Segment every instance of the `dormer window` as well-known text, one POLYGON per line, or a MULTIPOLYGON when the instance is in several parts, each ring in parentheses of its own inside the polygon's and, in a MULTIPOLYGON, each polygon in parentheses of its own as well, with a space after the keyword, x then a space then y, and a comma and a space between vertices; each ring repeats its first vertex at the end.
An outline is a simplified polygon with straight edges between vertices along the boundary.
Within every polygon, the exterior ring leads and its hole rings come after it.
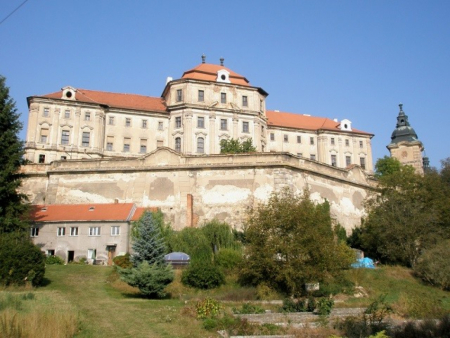
POLYGON ((350 120, 346 119, 345 119, 341 121, 340 125, 340 129, 343 131, 352 131, 351 125, 352 123, 350 120))
POLYGON ((229 76, 230 73, 226 70, 224 69, 217 71, 217 77, 216 81, 219 82, 226 83, 230 83, 229 76))
POLYGON ((62 89, 62 97, 60 98, 67 100, 75 100, 76 92, 77 91, 75 88, 68 86, 63 88, 62 89))

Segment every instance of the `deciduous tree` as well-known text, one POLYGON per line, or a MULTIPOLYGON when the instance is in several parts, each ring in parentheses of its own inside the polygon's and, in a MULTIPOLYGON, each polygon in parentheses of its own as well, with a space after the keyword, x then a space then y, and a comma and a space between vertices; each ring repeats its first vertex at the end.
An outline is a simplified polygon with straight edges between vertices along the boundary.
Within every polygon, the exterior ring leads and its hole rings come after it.
POLYGON ((220 141, 221 153, 226 154, 247 153, 252 152, 256 152, 256 148, 254 147, 252 143, 252 139, 248 139, 242 142, 241 143, 238 139, 234 139, 226 140, 228 139, 224 139, 220 141))

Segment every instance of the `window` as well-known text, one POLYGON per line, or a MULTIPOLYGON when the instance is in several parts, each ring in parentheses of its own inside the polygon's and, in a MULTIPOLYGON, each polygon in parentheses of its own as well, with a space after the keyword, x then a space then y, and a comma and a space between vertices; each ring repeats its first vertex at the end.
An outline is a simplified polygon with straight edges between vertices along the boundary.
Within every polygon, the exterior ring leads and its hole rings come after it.
POLYGON ((360 148, 363 148, 363 141, 359 141, 359 144, 360 148))
POLYGON ((49 115, 49 108, 44 108, 43 112, 43 116, 46 117, 50 116, 49 115))
POLYGON ((53 249, 48 249, 46 254, 48 255, 46 256, 54 256, 55 254, 55 250, 53 249))
POLYGON ((45 163, 45 155, 44 154, 40 154, 39 157, 39 163, 45 163))
POLYGON ((366 169, 365 159, 364 157, 360 157, 360 165, 362 169, 366 169))
POLYGON ((87 259, 90 259, 95 260, 96 258, 96 249, 88 249, 87 259))
POLYGON ((200 102, 204 102, 204 92, 203 90, 199 90, 198 93, 198 101, 200 102))
POLYGON ((108 124, 110 125, 114 125, 114 117, 112 116, 110 116, 108 120, 108 124))
POLYGON ((337 160, 336 155, 331 155, 331 165, 333 166, 337 166, 337 160))
POLYGON ((61 156, 60 159, 63 160, 67 160, 67 156, 61 156))
POLYGON ((310 145, 314 145, 315 144, 314 137, 310 137, 310 145))
POLYGON ((84 120, 86 121, 90 121, 90 112, 87 112, 86 111, 84 120))
POLYGON ((221 103, 224 104, 227 102, 226 93, 221 93, 221 103))
POLYGON ((310 157, 311 160, 316 160, 316 155, 315 154, 311 154, 310 157))
POLYGON ((67 119, 71 118, 70 117, 70 110, 65 110, 64 118, 65 117, 67 119))
POLYGON ((335 143, 335 139, 333 136, 330 140, 332 146, 333 145, 334 147, 335 143))
POLYGON ((120 233, 120 226, 111 226, 111 236, 118 236, 120 233))
POLYGON ((89 236, 100 236, 100 227, 89 227, 89 236))
POLYGON ((58 227, 57 230, 57 236, 65 236, 65 227, 58 227))
POLYGON ((109 151, 113 151, 113 147, 114 137, 112 136, 107 136, 106 150, 109 151))
POLYGON ((164 141, 162 140, 157 140, 157 148, 163 147, 164 145, 164 141))
POLYGON ((197 120, 197 127, 200 128, 204 128, 204 117, 198 117, 197 120))
POLYGON ((45 128, 41 129, 40 142, 43 143, 47 143, 48 135, 49 131, 50 130, 45 128))
POLYGON ((275 140, 275 136, 274 133, 270 133, 270 140, 273 141, 275 140))
POLYGON ((90 132, 83 132, 82 135, 82 146, 84 147, 88 147, 90 142, 90 132))
POLYGON ((346 167, 350 166, 351 164, 351 156, 346 156, 346 167))
POLYGON ((226 130, 228 129, 227 126, 227 119, 223 119, 219 120, 221 121, 220 129, 222 130, 226 130))
POLYGON ((197 153, 204 153, 204 138, 200 137, 197 140, 197 153))
POLYGON ((301 143, 301 136, 298 135, 297 138, 297 143, 301 143))
POLYGON ((124 138, 123 151, 124 152, 129 152, 130 150, 130 148, 131 138, 124 138))
POLYGON ((288 141, 288 135, 286 134, 284 134, 283 137, 284 142, 287 143, 288 141))
POLYGON ((175 139, 175 149, 177 152, 181 152, 181 139, 182 138, 178 137, 176 138, 175 139))
POLYGON ((147 153, 147 139, 141 139, 140 142, 140 153, 144 153, 143 154, 147 153))
POLYGON ((242 106, 244 107, 248 107, 248 97, 246 96, 242 96, 242 106))
POLYGON ((78 227, 70 227, 70 236, 78 236, 78 227))
POLYGON ((175 120, 175 128, 181 128, 181 117, 176 117, 175 120))
POLYGON ((131 125, 131 118, 126 118, 125 121, 125 125, 126 127, 130 127, 131 125))
POLYGON ((164 122, 160 121, 158 123, 158 130, 163 130, 163 123, 164 122))
POLYGON ((145 119, 143 120, 142 121, 142 128, 145 128, 143 129, 147 128, 147 120, 145 119))
POLYGON ((249 132, 249 122, 243 122, 242 128, 242 132, 247 133, 249 132))
POLYGON ((297 153, 298 156, 301 157, 304 155, 301 153, 297 153))
POLYGON ((38 237, 39 232, 39 228, 37 227, 31 227, 30 230, 30 236, 33 237, 38 237))
POLYGON ((349 146, 349 141, 347 138, 345 141, 345 146, 349 147, 347 146, 349 146))
POLYGON ((63 145, 67 145, 69 144, 69 140, 70 132, 69 130, 62 130, 61 139, 61 144, 63 145))
POLYGON ((177 102, 181 102, 183 100, 183 96, 182 89, 178 89, 177 91, 176 100, 177 102))

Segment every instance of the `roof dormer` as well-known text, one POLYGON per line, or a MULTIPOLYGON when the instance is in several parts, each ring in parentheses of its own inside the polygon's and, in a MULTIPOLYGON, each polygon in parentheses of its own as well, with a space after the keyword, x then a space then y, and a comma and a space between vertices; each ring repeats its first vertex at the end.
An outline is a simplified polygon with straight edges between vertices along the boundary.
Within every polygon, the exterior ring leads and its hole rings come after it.
POLYGON ((340 124, 340 129, 343 131, 352 131, 351 125, 352 123, 351 121, 347 119, 343 119, 340 124))
POLYGON ((60 98, 67 100, 71 100, 75 101, 76 99, 76 95, 77 89, 74 88, 70 86, 67 86, 62 88, 62 97, 60 98))
POLYGON ((226 83, 230 83, 230 79, 229 78, 230 72, 224 69, 221 69, 217 71, 217 76, 216 81, 219 82, 226 83))

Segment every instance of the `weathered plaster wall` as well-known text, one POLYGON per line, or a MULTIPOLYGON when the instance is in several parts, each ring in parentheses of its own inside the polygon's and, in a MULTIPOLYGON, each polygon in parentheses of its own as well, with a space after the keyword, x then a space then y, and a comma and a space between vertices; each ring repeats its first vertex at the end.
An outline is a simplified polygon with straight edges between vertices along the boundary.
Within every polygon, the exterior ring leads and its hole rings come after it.
POLYGON ((160 207, 175 229, 180 229, 186 226, 197 225, 214 218, 225 221, 238 228, 242 227, 248 209, 260 202, 266 201, 272 192, 288 187, 299 193, 306 188, 310 190, 312 198, 318 201, 326 199, 330 202, 332 215, 349 231, 360 223, 360 219, 364 212, 362 202, 375 185, 358 166, 348 170, 337 168, 284 153, 260 153, 240 155, 183 156, 167 148, 161 148, 138 159, 83 160, 55 162, 46 166, 29 165, 23 169, 29 176, 24 182, 22 189, 28 195, 33 203, 64 204, 89 203, 110 203, 117 199, 121 202, 133 202, 140 206, 160 207), (188 194, 193 198, 192 217, 188 211, 188 194))

